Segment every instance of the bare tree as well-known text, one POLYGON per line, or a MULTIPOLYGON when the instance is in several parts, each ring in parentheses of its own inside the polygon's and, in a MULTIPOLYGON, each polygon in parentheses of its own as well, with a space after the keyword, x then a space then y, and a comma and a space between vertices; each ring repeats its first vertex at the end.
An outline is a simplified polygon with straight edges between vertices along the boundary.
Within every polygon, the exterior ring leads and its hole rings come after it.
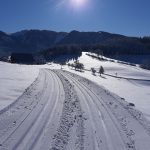
POLYGON ((84 68, 84 65, 77 60, 74 62, 75 71, 76 70, 80 70, 81 72, 84 68))
POLYGON ((92 73, 94 76, 96 72, 95 68, 91 68, 92 73))

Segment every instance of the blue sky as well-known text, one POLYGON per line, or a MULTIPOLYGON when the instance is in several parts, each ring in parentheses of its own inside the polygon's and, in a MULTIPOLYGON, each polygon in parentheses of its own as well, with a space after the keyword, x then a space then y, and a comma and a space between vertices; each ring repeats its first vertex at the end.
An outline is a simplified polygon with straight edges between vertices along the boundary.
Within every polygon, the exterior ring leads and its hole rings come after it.
POLYGON ((150 0, 82 0, 84 1, 82 5, 78 5, 73 1, 77 0, 0 0, 0 30, 7 32, 14 32, 25 29, 43 29, 59 31, 66 31, 68 32, 72 30, 87 31, 105 31, 114 33, 118 33, 131 36, 139 36, 150 35, 150 0))

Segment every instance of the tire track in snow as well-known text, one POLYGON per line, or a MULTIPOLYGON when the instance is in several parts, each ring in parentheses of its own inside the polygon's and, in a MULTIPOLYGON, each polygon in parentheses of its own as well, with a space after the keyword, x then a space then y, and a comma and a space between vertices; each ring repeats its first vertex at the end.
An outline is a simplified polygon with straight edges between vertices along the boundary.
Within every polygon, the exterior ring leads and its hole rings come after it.
MULTIPOLYGON (((25 142, 25 139, 26 137, 26 144, 24 143, 25 146, 24 150, 33 150, 37 143, 38 143, 38 139, 39 140, 42 133, 46 127, 48 123, 48 121, 52 113, 52 112, 56 105, 57 104, 60 92, 58 88, 58 92, 55 96, 54 94, 50 95, 49 96, 48 98, 44 98, 42 99, 47 99, 46 103, 41 111, 41 112, 38 117, 36 121, 32 127, 32 128, 29 129, 32 131, 28 131, 34 133, 32 136, 30 134, 26 135, 26 136, 24 139, 25 142), (52 101, 49 100, 54 100, 52 101)), ((52 88, 50 93, 54 93, 54 89, 55 90, 57 86, 56 86, 58 83, 55 75, 51 72, 47 73, 51 76, 54 81, 55 84, 53 86, 53 88, 52 88)), ((22 148, 22 144, 20 142, 20 147, 17 148, 18 150, 22 148)), ((44 92, 48 94, 48 91, 44 92)), ((48 81, 46 81, 50 83, 52 82, 48 81)), ((45 71, 47 72, 46 69, 45 71)))
MULTIPOLYGON (((58 81, 58 77, 56 80, 56 75, 53 75, 55 74, 51 71, 48 71, 47 69, 48 74, 55 77, 51 78, 55 80, 55 84, 57 81, 57 85, 59 85, 58 92, 57 94, 52 94, 49 99, 51 99, 56 100, 52 103, 49 103, 52 101, 48 101, 45 107, 46 108, 50 111, 44 112, 44 110, 41 114, 43 115, 41 115, 41 119, 40 118, 38 123, 37 121, 37 125, 40 125, 40 121, 42 120, 43 122, 40 128, 39 126, 38 129, 39 130, 36 135, 35 135, 32 137, 29 138, 31 139, 27 141, 29 141, 26 147, 25 146, 25 150, 30 149, 28 150, 38 149, 36 148, 37 146, 40 142, 40 140, 43 134, 41 133, 43 133, 45 128, 48 128, 49 124, 49 121, 50 123, 52 116, 53 118, 53 113, 56 109, 56 107, 58 103, 58 101, 60 97, 60 83, 58 81)), ((55 90, 57 86, 55 85, 54 84, 53 90, 55 90)))
POLYGON ((38 100, 37 97, 40 96, 43 91, 38 91, 38 92, 33 94, 34 96, 35 97, 31 99, 31 91, 35 90, 34 89, 38 84, 40 82, 44 80, 45 80, 45 76, 43 76, 41 72, 40 72, 39 76, 35 82, 35 83, 31 85, 32 86, 28 88, 18 100, 17 98, 17 102, 10 106, 9 109, 0 116, 0 122, 4 122, 5 124, 5 129, 6 130, 2 130, 0 138, 1 144, 9 138, 19 127, 32 111, 37 105, 38 104, 38 100), (15 120, 14 122, 10 121, 10 122, 6 123, 5 122, 5 118, 9 120, 9 119, 11 120, 11 117, 13 117, 13 115, 17 116, 18 117, 12 119, 15 120), (24 108, 23 112, 19 110, 22 109, 24 108), (19 113, 22 115, 15 115, 19 113), (13 123, 15 122, 15 124, 13 123), (41 78, 42 77, 44 78, 41 78))
MULTIPOLYGON (((145 121, 145 119, 139 120, 138 119, 138 111, 133 108, 130 108, 127 102, 124 101, 119 98, 119 97, 112 94, 108 91, 93 83, 93 82, 74 74, 67 72, 65 73, 68 74, 74 78, 78 83, 82 83, 81 85, 85 86, 88 90, 94 93, 99 97, 99 102, 103 102, 103 106, 105 106, 105 109, 109 112, 111 117, 115 122, 114 122, 117 129, 120 132, 124 142, 126 146, 126 149, 131 150, 145 150, 149 149, 150 146, 149 141, 150 140, 149 131, 145 130, 145 124, 146 126, 145 122, 143 127, 143 125, 141 125, 141 120, 145 121), (129 111, 134 110, 131 112, 129 111), (136 116, 137 114, 137 117, 134 116, 136 116)), ((98 101, 95 101, 97 104, 98 106, 98 101)), ((149 124, 147 124, 147 127, 149 127, 149 124)))
POLYGON ((60 119, 60 124, 58 128, 56 133, 53 138, 53 142, 52 146, 50 150, 62 150, 73 149, 68 147, 70 147, 73 147, 74 150, 82 150, 84 149, 83 144, 84 146, 84 137, 83 139, 84 133, 84 121, 82 117, 82 113, 83 113, 81 109, 80 103, 76 94, 73 87, 66 78, 59 73, 60 72, 55 71, 56 74, 58 75, 62 82, 64 87, 65 95, 65 100, 63 105, 62 115, 60 119), (76 137, 71 138, 71 132, 72 134, 74 129, 75 131, 74 136, 76 137), (72 145, 70 146, 68 142, 72 142, 72 145))
MULTIPOLYGON (((108 93, 104 90, 100 90, 90 82, 89 86, 82 81, 77 79, 82 79, 67 72, 57 71, 51 71, 47 69, 42 69, 37 79, 19 99, 5 111, 0 114, 0 150, 75 150, 138 150, 147 150, 147 148, 142 148, 147 145, 137 139, 141 145, 136 149, 135 147, 136 141, 132 140, 138 131, 134 132, 130 132, 132 128, 128 127, 128 123, 136 125, 138 121, 134 122, 135 118, 129 118, 133 120, 128 120, 128 114, 125 106, 115 102, 113 95, 108 93), (97 88, 97 90, 93 89, 97 88)), ((139 131, 144 132, 141 127, 139 131)), ((146 136, 144 140, 148 140, 146 136)))
POLYGON ((121 150, 119 149, 125 150, 126 148, 125 143, 122 138, 120 134, 120 132, 118 132, 118 127, 117 129, 116 124, 112 118, 112 117, 109 112, 105 110, 104 105, 103 103, 98 104, 96 101, 97 99, 99 102, 99 97, 85 86, 67 73, 61 73, 65 76, 70 80, 72 81, 72 84, 76 85, 79 95, 83 95, 82 101, 84 98, 85 106, 86 104, 89 110, 88 114, 91 116, 91 122, 94 122, 93 129, 96 134, 94 132, 93 134, 96 138, 94 142, 93 140, 93 149, 114 150, 121 150), (107 130, 107 127, 105 122, 105 118, 108 118, 109 116, 109 123, 111 123, 111 128, 116 131, 116 138, 117 139, 113 140, 114 137, 109 134, 109 130, 107 130), (93 116, 94 112, 96 114, 97 112, 97 115, 93 116), (92 110, 96 109, 97 111, 95 112, 92 110), (95 117, 97 117, 97 120, 94 120, 95 117), (119 146, 117 145, 119 142, 119 146), (118 143, 113 143, 116 142, 118 143))
MULTIPOLYGON (((43 129, 46 125, 46 123, 53 108, 54 105, 55 107, 55 103, 57 100, 55 102, 55 96, 57 97, 60 97, 56 95, 61 91, 58 90, 58 93, 55 95, 52 93, 54 93, 54 88, 57 88, 56 84, 57 85, 58 83, 55 75, 52 72, 51 77, 49 72, 49 77, 48 77, 45 76, 44 80, 44 86, 38 98, 38 102, 37 105, 31 108, 32 109, 25 117, 19 125, 9 134, 8 135, 2 143, 0 149, 10 149, 14 150, 21 149, 32 149, 40 136, 41 132, 43 132, 43 129), (49 106, 52 105, 51 109, 49 109, 49 106), (53 99, 53 103, 49 100, 53 99), (50 83, 51 84, 53 85, 50 86, 50 83)), ((32 90, 31 92, 31 98, 32 96, 32 90)), ((43 70, 45 73, 46 76, 46 74, 45 70, 43 70)), ((35 89, 37 88, 36 86, 35 89)))

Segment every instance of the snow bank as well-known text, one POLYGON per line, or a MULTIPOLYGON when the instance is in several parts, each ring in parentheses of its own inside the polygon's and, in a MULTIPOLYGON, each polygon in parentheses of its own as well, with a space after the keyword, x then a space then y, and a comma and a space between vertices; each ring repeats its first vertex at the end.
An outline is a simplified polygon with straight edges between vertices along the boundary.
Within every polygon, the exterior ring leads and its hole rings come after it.
POLYGON ((1 62, 0 63, 0 110, 7 106, 17 99, 24 91, 35 79, 38 76, 39 70, 37 67, 29 65, 22 65, 12 64, 1 62))

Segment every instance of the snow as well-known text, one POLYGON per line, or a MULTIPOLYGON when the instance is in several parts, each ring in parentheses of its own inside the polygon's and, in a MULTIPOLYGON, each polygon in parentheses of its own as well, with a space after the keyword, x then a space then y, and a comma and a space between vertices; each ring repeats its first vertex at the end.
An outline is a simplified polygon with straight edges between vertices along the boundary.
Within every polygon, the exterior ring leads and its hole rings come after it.
MULTIPOLYGON (((146 114, 149 114, 149 108, 150 104, 148 99, 150 94, 148 81, 136 80, 130 80, 117 78, 105 75, 101 77, 97 74, 94 76, 90 71, 78 72, 66 66, 64 66, 62 71, 60 65, 52 63, 40 66, 34 65, 19 65, 0 62, 0 102, 2 111, 0 111, 0 149, 17 150, 30 150, 28 149, 37 150, 43 149, 46 150, 79 150, 83 149, 90 150, 136 150, 148 150, 150 146, 150 122, 145 118, 146 114), (136 107, 131 107, 128 102, 134 102, 136 107), (144 117, 140 111, 144 112, 144 117)), ((149 71, 143 70, 137 67, 133 67, 116 63, 108 62, 101 62, 88 56, 84 53, 79 59, 85 66, 88 70, 92 67, 98 68, 101 64, 104 68, 106 73, 113 74, 117 71, 118 75, 122 75, 123 77, 149 80, 149 71)))
POLYGON ((145 119, 140 112, 130 107, 126 101, 122 100, 117 96, 104 89, 100 86, 96 85, 89 80, 85 80, 85 79, 75 75, 68 72, 62 72, 63 76, 65 77, 73 84, 78 96, 80 100, 81 107, 84 111, 84 115, 88 118, 85 125, 85 130, 84 134, 86 138, 84 149, 91 149, 95 150, 96 149, 113 150, 136 149, 143 150, 143 149, 147 150, 149 147, 148 142, 149 144, 149 137, 147 134, 149 129, 148 124, 150 125, 145 119), (147 130, 146 132, 142 130, 143 126, 147 130), (94 133, 90 133, 91 130, 94 133), (88 126, 90 128, 87 130, 88 126))
MULTIPOLYGON (((94 77, 91 72, 87 71, 83 72, 85 73, 75 71, 66 67, 65 68, 65 69, 71 72, 75 73, 79 75, 87 78, 93 81, 103 87, 125 99, 126 101, 134 103, 137 109, 143 112, 148 119, 150 120, 150 81, 140 81, 121 79, 116 78, 104 75, 102 76, 105 78, 100 77, 97 73, 94 77)), ((83 52, 81 57, 79 59, 80 62, 84 64, 85 68, 90 70, 92 67, 97 68, 98 68, 103 65, 105 72, 105 73, 116 76, 116 72, 117 72, 117 76, 119 76, 127 78, 141 79, 146 80, 150 80, 150 71, 146 70, 140 68, 135 66, 131 66, 114 62, 106 61, 100 61, 96 59, 91 58, 91 57, 86 55, 86 52, 83 52)), ((74 61, 70 61, 70 63, 72 62, 74 61)))
MULTIPOLYGON (((23 65, 12 64, 1 62, 0 63, 0 109, 4 108, 16 100, 24 91, 35 79, 38 75, 39 69, 41 68, 60 69, 60 65, 54 64, 55 63, 50 63, 46 65, 37 66, 35 65, 27 65, 29 66, 23 65)), ((133 80, 119 79, 109 76, 103 75, 104 78, 99 77, 99 75, 93 76, 91 72, 87 71, 83 73, 74 71, 66 66, 65 65, 64 69, 74 73, 78 74, 91 80, 102 86, 107 89, 113 93, 114 93, 125 99, 126 101, 134 103, 137 109, 143 112, 148 119, 150 119, 150 108, 149 110, 150 102, 150 82, 144 81, 138 81, 133 80)), ((91 57, 86 55, 86 52, 83 52, 81 57, 79 59, 80 62, 84 64, 85 68, 90 70, 93 67, 97 69, 98 71, 99 66, 103 66, 105 70, 105 73, 116 76, 116 72, 117 72, 117 76, 119 76, 127 78, 133 78, 137 79, 150 80, 150 71, 145 70, 140 68, 136 66, 131 66, 115 62, 105 61, 100 61, 96 59, 91 58, 91 57)), ((74 61, 70 61, 70 63, 72 62, 74 61)))
POLYGON ((100 61, 96 59, 94 59, 86 55, 86 52, 83 52, 81 58, 80 56, 79 61, 85 65, 85 68, 90 69, 92 68, 90 67, 94 67, 98 69, 100 66, 101 65, 105 68, 105 72, 112 75, 116 75, 117 72, 118 76, 131 78, 142 79, 150 79, 150 71, 145 70, 141 69, 138 67, 131 66, 123 64, 117 63, 118 62, 104 61, 100 61))
POLYGON ((12 64, 0 61, 0 110, 8 106, 17 100, 30 85, 34 82, 37 77, 39 73, 39 69, 43 68, 60 69, 60 65, 52 63, 51 63, 44 65, 30 65, 12 64))
POLYGON ((35 79, 38 75, 39 69, 36 68, 36 67, 29 65, 30 66, 25 65, 21 65, 13 64, 8 63, 0 62, 0 110, 4 108, 16 100, 25 90, 35 79))

